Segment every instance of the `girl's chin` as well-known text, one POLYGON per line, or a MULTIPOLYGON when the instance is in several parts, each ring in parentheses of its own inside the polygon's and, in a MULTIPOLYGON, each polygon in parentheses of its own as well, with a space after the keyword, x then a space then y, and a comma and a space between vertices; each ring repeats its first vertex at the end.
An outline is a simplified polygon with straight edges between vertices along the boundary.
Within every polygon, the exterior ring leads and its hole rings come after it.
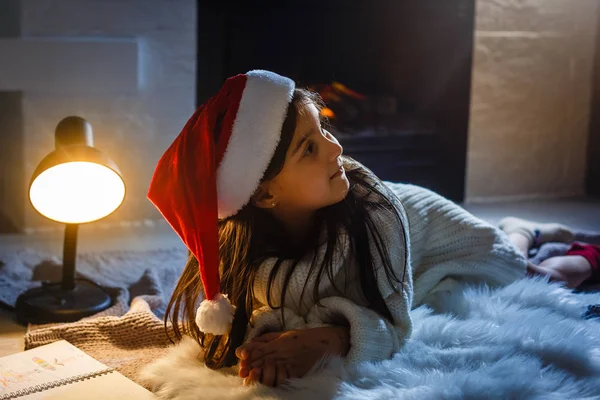
POLYGON ((340 196, 339 197, 339 198, 336 202, 342 201, 347 195, 349 191, 349 182, 345 176, 342 177, 344 178, 338 179, 336 180, 335 185, 334 184, 332 188, 333 193, 337 195, 336 197, 340 196))

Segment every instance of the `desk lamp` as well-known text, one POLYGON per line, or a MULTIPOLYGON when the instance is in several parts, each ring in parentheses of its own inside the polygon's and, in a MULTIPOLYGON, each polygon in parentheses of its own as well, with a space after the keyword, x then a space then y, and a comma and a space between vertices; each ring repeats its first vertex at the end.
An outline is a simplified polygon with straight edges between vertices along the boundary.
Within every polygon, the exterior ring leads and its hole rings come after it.
POLYGON ((58 283, 43 283, 41 287, 32 288, 19 296, 16 303, 17 319, 22 323, 72 322, 104 310, 111 305, 111 299, 107 292, 93 282, 83 279, 75 279, 77 233, 79 225, 96 221, 108 216, 120 206, 125 196, 125 184, 117 165, 106 155, 93 146, 93 136, 91 124, 79 117, 71 116, 60 121, 55 130, 55 150, 49 154, 39 163, 32 176, 29 188, 29 198, 32 205, 40 214, 54 221, 65 224, 62 275, 62 281, 58 283))

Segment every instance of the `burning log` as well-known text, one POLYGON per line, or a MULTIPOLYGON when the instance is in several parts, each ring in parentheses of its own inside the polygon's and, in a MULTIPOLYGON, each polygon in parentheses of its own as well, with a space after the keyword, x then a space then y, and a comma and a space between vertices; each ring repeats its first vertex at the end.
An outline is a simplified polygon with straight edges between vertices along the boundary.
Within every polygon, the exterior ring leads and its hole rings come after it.
POLYGON ((340 82, 335 81, 329 84, 313 84, 308 87, 318 93, 324 100, 326 107, 321 111, 321 115, 331 120, 334 132, 339 135, 346 136, 375 136, 398 135, 419 132, 431 132, 435 129, 435 125, 429 119, 418 116, 416 111, 412 112, 406 110, 402 113, 399 109, 398 99, 392 95, 366 95, 352 89, 340 82))

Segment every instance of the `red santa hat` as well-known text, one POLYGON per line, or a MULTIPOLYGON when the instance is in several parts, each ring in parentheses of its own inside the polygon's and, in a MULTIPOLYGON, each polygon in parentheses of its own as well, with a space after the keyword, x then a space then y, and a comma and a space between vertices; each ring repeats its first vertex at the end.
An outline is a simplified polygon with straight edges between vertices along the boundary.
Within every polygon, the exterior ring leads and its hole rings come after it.
POLYGON ((197 311, 196 323, 201 331, 217 335, 226 334, 230 329, 235 309, 225 295, 220 293, 219 259, 218 252, 218 220, 234 215, 250 200, 270 162, 280 139, 282 126, 295 88, 294 81, 269 71, 255 70, 227 79, 218 93, 197 109, 178 136, 158 161, 148 192, 148 198, 158 209, 197 259, 205 296, 197 311))

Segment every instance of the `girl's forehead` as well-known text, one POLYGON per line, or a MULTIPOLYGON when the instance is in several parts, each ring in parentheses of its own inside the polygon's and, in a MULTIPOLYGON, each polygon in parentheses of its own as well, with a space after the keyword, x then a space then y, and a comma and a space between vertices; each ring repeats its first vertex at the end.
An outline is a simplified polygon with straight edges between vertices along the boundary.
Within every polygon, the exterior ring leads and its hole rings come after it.
POLYGON ((311 102, 304 104, 299 104, 297 108, 297 121, 296 125, 295 134, 304 134, 306 129, 312 127, 315 123, 319 124, 319 112, 315 105, 311 102), (304 127, 304 130, 300 129, 304 127))

